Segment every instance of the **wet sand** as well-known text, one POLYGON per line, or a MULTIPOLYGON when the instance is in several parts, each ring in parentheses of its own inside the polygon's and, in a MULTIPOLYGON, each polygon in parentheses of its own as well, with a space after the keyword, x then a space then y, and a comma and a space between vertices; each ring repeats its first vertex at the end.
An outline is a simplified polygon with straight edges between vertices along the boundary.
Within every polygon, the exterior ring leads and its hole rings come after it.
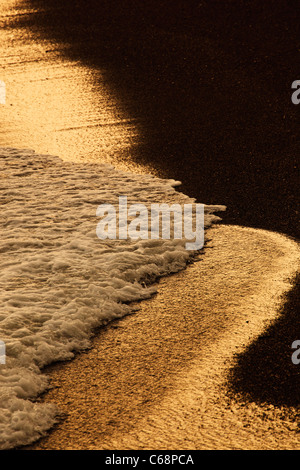
MULTIPOLYGON (((48 449, 199 449, 299 449, 297 429, 299 420, 297 408, 256 403, 228 393, 228 374, 236 362, 237 354, 242 352, 279 318, 285 292, 291 288, 291 281, 299 268, 300 256, 299 248, 295 242, 275 233, 234 226, 220 226, 209 230, 211 239, 200 261, 189 266, 185 271, 160 280, 156 297, 139 304, 140 310, 134 314, 112 323, 98 332, 93 341, 92 349, 79 355, 69 363, 53 365, 46 369, 52 388, 41 400, 57 404, 65 417, 47 436, 29 448, 37 450, 48 449)), ((288 356, 283 367, 287 370, 292 359, 288 356)))
MULTIPOLYGON (((139 9, 128 10, 124 1, 112 11, 90 1, 91 10, 86 8, 86 2, 50 2, 40 0, 8 13, 9 28, 1 32, 6 53, 1 55, 2 77, 8 83, 6 107, 1 107, 0 146, 28 147, 43 152, 81 161, 104 161, 132 171, 147 172, 183 181, 181 190, 201 202, 228 205, 225 222, 279 231, 293 237, 299 236, 298 199, 298 109, 290 103, 290 83, 297 78, 298 25, 294 11, 296 3, 274 2, 253 2, 254 9, 241 10, 238 1, 229 2, 224 10, 214 11, 213 2, 202 2, 204 13, 199 24, 188 7, 183 17, 179 7, 174 9, 174 15, 156 15, 156 1, 144 16, 139 9), (92 11, 100 9, 101 30, 92 11), (270 23, 265 21, 272 10, 270 23)), ((207 248, 202 260, 181 273, 160 281, 157 296, 141 305, 138 314, 113 323, 98 333, 91 351, 79 355, 70 363, 48 369, 54 389, 44 399, 56 402, 67 417, 50 435, 32 448, 80 448, 84 449, 145 448, 297 448, 299 372, 290 362, 290 346, 299 331, 297 295, 281 312, 286 320, 294 311, 293 321, 284 324, 279 349, 268 346, 268 356, 260 346, 261 332, 277 339, 279 306, 277 297, 291 286, 282 279, 295 273, 298 255, 295 243, 274 233, 229 226, 212 230, 212 248, 207 248), (288 370, 290 379, 289 388, 280 389, 280 400, 275 392, 284 381, 288 370), (242 397, 231 401, 226 394, 230 387, 242 397), (261 355, 267 358, 260 371, 261 355), (256 384, 251 383, 251 368, 256 384), (251 403, 245 406, 246 395, 251 403)))

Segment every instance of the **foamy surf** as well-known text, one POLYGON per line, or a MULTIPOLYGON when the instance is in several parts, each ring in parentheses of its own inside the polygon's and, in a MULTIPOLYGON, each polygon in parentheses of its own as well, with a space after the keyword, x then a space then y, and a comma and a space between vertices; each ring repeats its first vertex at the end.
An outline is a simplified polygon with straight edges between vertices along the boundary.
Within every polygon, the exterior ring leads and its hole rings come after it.
MULTIPOLYGON (((179 183, 173 180, 164 180, 148 175, 139 175, 121 172, 108 165, 65 162, 57 157, 37 154, 31 150, 5 148, 0 150, 1 223, 0 246, 1 257, 0 266, 0 339, 6 345, 6 364, 0 364, 0 449, 7 449, 30 443, 42 436, 55 422, 59 411, 55 406, 39 403, 33 400, 48 387, 48 379, 40 370, 52 362, 72 359, 75 352, 88 348, 94 329, 133 311, 130 302, 149 298, 156 290, 150 285, 156 278, 183 269, 195 253, 186 250, 184 240, 99 240, 96 235, 96 208, 101 204, 115 204, 120 194, 126 194, 130 203, 141 202, 146 205, 153 202, 190 203, 195 201, 175 190, 179 183)), ((214 212, 225 210, 224 206, 205 206, 205 228, 219 220, 214 212)))

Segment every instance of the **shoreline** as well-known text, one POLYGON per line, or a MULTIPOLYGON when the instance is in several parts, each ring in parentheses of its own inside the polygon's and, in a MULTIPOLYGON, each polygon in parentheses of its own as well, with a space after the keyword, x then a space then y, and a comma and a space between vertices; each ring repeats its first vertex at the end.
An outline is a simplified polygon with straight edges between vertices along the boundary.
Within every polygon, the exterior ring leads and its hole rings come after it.
MULTIPOLYGON (((278 246, 296 246, 289 236, 298 236, 298 183, 296 170, 298 111, 290 102, 290 78, 295 79, 298 35, 293 7, 277 1, 271 5, 255 1, 244 16, 244 6, 238 1, 216 11, 205 1, 197 14, 188 5, 185 15, 173 4, 171 13, 160 19, 155 1, 149 3, 149 18, 139 8, 131 10, 123 3, 124 15, 119 16, 119 4, 106 9, 95 0, 90 3, 98 14, 92 16, 84 1, 49 4, 48 0, 39 0, 34 9, 14 10, 14 2, 7 0, 3 5, 5 27, 2 33, 2 76, 7 86, 7 102, 2 114, 1 146, 13 143, 21 148, 35 148, 47 154, 63 155, 66 161, 75 159, 83 163, 102 161, 139 174, 146 172, 165 179, 174 178, 183 182, 180 189, 185 194, 207 204, 225 204, 229 208, 223 219, 229 239, 234 232, 254 234, 248 244, 273 266, 272 246, 279 257, 278 246), (271 241, 261 254, 255 243, 263 234, 271 241), (141 32, 126 23, 131 18, 144 28, 141 32), (252 24, 245 18, 251 12, 252 24)), ((300 402, 297 366, 291 366, 289 359, 291 335, 297 332, 296 300, 288 296, 281 316, 292 318, 292 323, 276 321, 246 347, 241 348, 233 366, 234 393, 241 394, 243 405, 223 412, 219 405, 228 405, 228 401, 217 401, 215 414, 204 402, 214 398, 201 389, 200 369, 209 378, 209 367, 199 363, 198 352, 205 357, 216 344, 204 300, 195 297, 197 289, 203 289, 202 272, 207 281, 203 296, 216 312, 226 311, 226 323, 217 323, 223 335, 228 329, 230 320, 238 305, 251 309, 254 294, 242 288, 253 277, 246 264, 254 262, 252 253, 241 262, 235 246, 228 247, 227 254, 237 268, 231 272, 230 262, 222 275, 235 283, 241 270, 249 275, 234 297, 230 287, 217 275, 218 257, 208 246, 202 261, 189 266, 181 273, 160 279, 158 294, 148 301, 143 301, 137 314, 113 322, 99 332, 99 349, 79 353, 72 362, 53 365, 52 378, 58 387, 40 398, 54 400, 55 393, 70 417, 78 420, 79 426, 87 426, 86 432, 78 435, 75 427, 59 441, 59 426, 37 445, 76 445, 73 434, 83 446, 113 445, 124 446, 144 445, 145 439, 162 446, 170 445, 154 436, 163 424, 155 409, 162 405, 166 422, 182 430, 170 438, 171 446, 196 445, 191 433, 198 434, 193 417, 199 407, 207 428, 213 427, 213 433, 206 437, 202 421, 198 424, 206 446, 246 446, 249 433, 243 428, 244 441, 237 442, 238 426, 233 416, 239 416, 250 429, 247 413, 254 413, 258 434, 253 446, 295 447, 293 423, 282 425, 282 416, 290 410, 286 395, 288 390, 290 401, 296 407, 300 402), (126 329, 137 321, 141 356, 137 355, 136 369, 132 369, 129 352, 134 350, 134 337, 126 329), (104 390, 104 401, 108 406, 100 423, 88 410, 89 386, 92 391, 90 398, 96 409, 103 398, 98 390, 104 390), (116 423, 126 424, 121 416, 127 419, 130 430, 127 440, 122 433, 116 433, 116 423), (258 402, 267 402, 268 430, 259 420, 263 409, 258 402), (223 425, 232 424, 233 435, 225 437, 218 417, 223 415, 223 425), (153 360, 149 365, 143 349, 151 334, 149 345, 153 360), (145 312, 163 329, 164 319, 169 329, 166 333, 152 326, 145 312), (114 358, 117 370, 123 371, 122 385, 108 358, 114 358), (187 404, 180 401, 178 391, 184 389, 190 398, 187 404), (157 348, 162 336, 167 356, 162 358, 157 348), (193 314, 200 315, 204 326, 202 331, 193 319, 193 314), (215 291, 210 291, 209 274, 215 275, 215 291), (198 407, 195 391, 198 385, 203 392, 198 407), (180 332, 190 321, 196 331, 180 332), (178 350, 176 342, 180 336, 187 348, 178 350), (72 388, 78 377, 81 381, 77 396, 72 388), (78 418, 72 405, 82 410, 85 420, 78 418), (98 382, 99 362, 104 374, 103 382, 98 382), (169 412, 175 406, 183 413, 178 417, 169 412), (178 323, 170 309, 171 305, 183 321, 178 323), (100 351, 109 354, 104 368, 100 351), (142 394, 143 404, 135 392, 134 382, 142 394), (249 408, 243 401, 246 396, 255 406, 249 408), (117 389, 118 385, 126 398, 124 405, 117 389), (139 365, 143 359, 145 364, 146 375, 139 365), (104 336, 108 342, 105 350, 101 342, 104 336), (176 289, 177 305, 173 297, 172 289, 176 289), (259 439, 259 431, 270 440, 259 439), (147 412, 143 422, 140 416, 146 408, 147 412), (255 370, 252 381, 247 371, 255 370), (127 361, 127 368, 121 364, 124 356, 127 361), (67 404, 69 389, 74 392, 67 404), (175 358, 170 343, 179 354, 175 358), (111 350, 110 339, 118 353, 111 350), (228 297, 228 304, 223 299, 224 291, 228 297), (115 386, 108 381, 115 376, 115 386)), ((274 318, 273 297, 260 312, 274 318)), ((259 290, 265 281, 258 268, 255 285, 259 290)), ((271 285, 283 287, 274 271, 271 285)), ((244 324, 248 331, 251 324, 247 319, 244 324)))
MULTIPOLYGON (((135 238, 124 240, 99 240, 96 233, 98 204, 115 204, 118 199, 119 187, 127 194, 129 204, 141 201, 148 207, 152 202, 193 203, 189 197, 175 191, 176 182, 172 180, 162 180, 149 175, 137 175, 120 171, 106 165, 67 163, 57 157, 38 154, 28 149, 5 148, 1 150, 1 171, 5 178, 1 183, 2 192, 8 197, 2 197, 3 209, 3 228, 0 239, 1 263, 0 283, 3 287, 0 300, 1 308, 0 322, 1 338, 6 344, 6 364, 1 373, 1 394, 0 407, 3 411, 0 429, 0 447, 5 449, 27 444, 36 439, 55 422, 55 407, 32 401, 48 387, 47 377, 39 372, 48 364, 73 358, 75 351, 81 351, 89 347, 92 334, 96 328, 131 312, 133 308, 132 302, 148 298, 155 292, 154 282, 162 276, 183 269, 194 256, 193 252, 185 249, 185 239, 163 238, 159 239, 135 238)), ((214 212, 225 209, 219 206, 205 206, 205 228, 219 220, 214 212)))
POLYGON ((237 354, 241 352, 279 317, 283 300, 281 296, 292 287, 288 278, 295 275, 299 265, 299 246, 288 238, 275 233, 235 226, 220 226, 208 230, 212 237, 201 260, 188 266, 186 270, 161 279, 156 296, 142 302, 138 312, 108 325, 95 336, 92 349, 79 354, 70 362, 51 366, 46 369, 52 388, 40 400, 57 404, 66 417, 48 435, 33 445, 23 448, 36 450, 57 449, 234 449, 238 448, 265 449, 295 448, 296 423, 288 418, 291 408, 257 404, 229 398, 226 394, 226 378, 237 354), (198 295, 194 287, 201 285, 201 291, 198 295), (224 434, 224 425, 228 431, 224 434))

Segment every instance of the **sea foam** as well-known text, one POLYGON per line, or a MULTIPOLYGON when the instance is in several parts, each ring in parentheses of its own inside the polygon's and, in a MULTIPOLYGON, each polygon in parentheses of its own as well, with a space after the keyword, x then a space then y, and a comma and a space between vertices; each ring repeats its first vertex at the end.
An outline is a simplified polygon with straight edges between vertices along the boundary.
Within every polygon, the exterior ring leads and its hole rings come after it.
MULTIPOLYGON (((71 359, 75 352, 88 348, 95 328, 133 311, 130 302, 149 298, 156 290, 151 284, 159 277, 183 269, 195 253, 185 250, 185 240, 99 240, 96 234, 97 217, 96 210, 99 204, 117 204, 119 195, 127 195, 129 203, 142 203, 148 205, 161 202, 186 204, 195 201, 175 190, 179 183, 173 180, 163 180, 150 175, 139 175, 121 172, 108 165, 66 162, 57 157, 38 154, 31 150, 1 148, 0 153, 0 201, 1 207, 0 260, 0 339, 6 346, 6 364, 0 364, 0 449, 8 449, 31 443, 39 438, 55 423, 59 411, 55 406, 35 401, 39 394, 47 389, 49 382, 42 369, 48 364, 71 359)), ((205 228, 220 219, 214 212, 225 210, 224 206, 205 206, 205 228)))

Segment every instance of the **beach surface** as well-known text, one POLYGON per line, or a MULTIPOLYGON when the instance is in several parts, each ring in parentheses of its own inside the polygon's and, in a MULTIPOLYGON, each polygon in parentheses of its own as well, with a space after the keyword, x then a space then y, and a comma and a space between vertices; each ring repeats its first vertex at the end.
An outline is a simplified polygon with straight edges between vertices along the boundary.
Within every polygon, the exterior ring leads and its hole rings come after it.
POLYGON ((98 330, 90 349, 77 355, 71 362, 57 363, 44 369, 53 388, 38 401, 57 405, 62 414, 53 430, 29 449, 298 449, 300 370, 291 360, 291 345, 299 333, 299 293, 292 289, 299 266, 299 247, 295 239, 299 236, 298 109, 290 101, 291 84, 297 77, 299 25, 295 14, 297 1, 254 1, 248 5, 234 0, 219 8, 220 2, 206 1, 174 6, 161 11, 159 2, 150 2, 146 13, 134 2, 123 0, 114 4, 90 0, 88 9, 85 1, 25 1, 5 0, 1 6, 3 28, 0 33, 1 79, 6 83, 6 103, 1 107, 0 146, 33 149, 38 153, 58 155, 66 162, 114 164, 118 169, 183 181, 180 190, 200 203, 228 205, 223 224, 208 230, 210 240, 198 260, 181 272, 160 279, 156 296, 135 305, 139 310, 98 330), (287 291, 295 293, 286 299, 287 291))
MULTIPOLYGON (((273 323, 277 321, 284 302, 284 293, 291 288, 291 282, 299 266, 299 248, 296 243, 286 237, 270 232, 241 227, 220 225, 209 230, 210 240, 200 261, 192 264, 185 270, 160 280, 157 294, 152 299, 143 301, 136 313, 111 323, 99 331, 94 338, 91 349, 77 356, 70 362, 52 365, 44 371, 50 378, 51 390, 43 396, 42 401, 56 404, 64 415, 52 431, 29 449, 178 449, 299 449, 298 432, 299 419, 296 408, 272 405, 271 393, 269 403, 259 404, 230 393, 230 370, 235 366, 237 354, 241 353, 273 323)), ((291 358, 287 356, 285 367, 290 368, 291 358)))

